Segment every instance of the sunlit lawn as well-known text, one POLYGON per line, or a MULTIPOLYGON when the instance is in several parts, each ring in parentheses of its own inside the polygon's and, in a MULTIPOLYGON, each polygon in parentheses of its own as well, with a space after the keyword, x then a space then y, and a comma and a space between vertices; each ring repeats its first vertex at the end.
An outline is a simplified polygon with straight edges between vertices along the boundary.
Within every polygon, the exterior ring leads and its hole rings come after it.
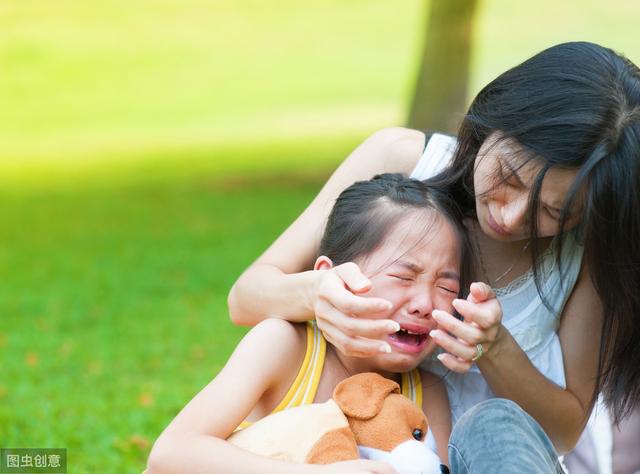
POLYGON ((231 325, 226 312, 226 293, 238 274, 312 197, 324 175, 298 179, 241 180, 227 185, 205 180, 179 185, 128 190, 54 194, 0 199, 3 215, 0 260, 3 276, 0 291, 0 368, 0 441, 3 446, 67 447, 69 451, 69 472, 140 472, 152 441, 185 402, 216 374, 244 330, 231 325))
MULTIPOLYGON (((411 89, 428 1, 299 1, 120 0, 82 1, 7 0, 0 2, 0 394, 0 447, 66 447, 69 451, 69 472, 140 472, 151 443, 180 407, 218 371, 243 331, 228 322, 225 296, 235 278, 309 202, 329 172, 365 135, 382 126, 401 124, 411 89)), ((484 0, 478 10, 471 90, 475 91, 492 76, 548 45, 570 39, 588 39, 609 44, 640 61, 636 32, 640 8, 633 2, 519 2, 484 0)))

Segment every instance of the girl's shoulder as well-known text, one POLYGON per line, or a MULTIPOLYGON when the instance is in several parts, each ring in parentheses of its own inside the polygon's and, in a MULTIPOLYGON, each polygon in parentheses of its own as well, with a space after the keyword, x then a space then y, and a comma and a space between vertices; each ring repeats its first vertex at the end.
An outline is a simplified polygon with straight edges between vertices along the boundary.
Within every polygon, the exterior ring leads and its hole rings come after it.
POLYGON ((261 346, 270 345, 274 351, 283 350, 288 353, 306 349, 306 331, 307 323, 295 323, 276 318, 267 318, 249 330, 245 338, 251 340, 256 344, 261 346))
POLYGON ((231 359, 237 372, 242 372, 244 377, 249 377, 255 380, 260 380, 260 394, 254 405, 252 410, 247 419, 253 421, 268 415, 278 404, 287 392, 295 379, 301 364, 305 357, 307 342, 307 336, 306 323, 293 323, 280 319, 270 318, 262 321, 250 330, 239 344, 231 359))
POLYGON ((302 360, 306 350, 306 323, 293 323, 281 319, 269 318, 262 321, 252 328, 248 332, 239 344, 236 350, 253 355, 256 359, 256 365, 263 365, 267 363, 271 368, 273 373, 288 373, 293 361, 302 360))

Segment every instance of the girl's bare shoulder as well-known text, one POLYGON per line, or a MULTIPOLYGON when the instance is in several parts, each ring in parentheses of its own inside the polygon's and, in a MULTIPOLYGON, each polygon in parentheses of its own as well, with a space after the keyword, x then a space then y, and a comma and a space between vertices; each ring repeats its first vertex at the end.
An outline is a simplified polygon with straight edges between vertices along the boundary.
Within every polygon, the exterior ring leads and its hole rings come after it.
POLYGON ((254 348, 258 348, 262 354, 279 354, 278 359, 287 364, 298 355, 304 355, 306 348, 306 323, 293 323, 285 320, 273 318, 268 318, 259 323, 249 331, 241 343, 248 343, 254 348))

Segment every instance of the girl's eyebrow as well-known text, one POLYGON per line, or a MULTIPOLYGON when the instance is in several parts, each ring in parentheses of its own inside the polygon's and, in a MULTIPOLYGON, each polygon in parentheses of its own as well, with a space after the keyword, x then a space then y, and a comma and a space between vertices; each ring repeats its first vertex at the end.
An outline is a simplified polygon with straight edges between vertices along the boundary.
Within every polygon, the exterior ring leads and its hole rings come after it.
POLYGON ((411 271, 417 273, 421 273, 425 270, 424 269, 418 265, 410 261, 404 260, 398 260, 396 263, 401 266, 406 268, 411 271))
POLYGON ((460 275, 454 272, 446 271, 442 272, 441 271, 438 275, 443 278, 451 279, 459 281, 460 279, 460 275))
MULTIPOLYGON (((418 265, 410 261, 404 260, 398 260, 396 263, 399 265, 404 267, 415 273, 419 274, 424 272, 424 269, 418 265)), ((443 271, 438 273, 438 277, 443 278, 451 279, 459 281, 461 276, 458 273, 450 271, 443 271)))

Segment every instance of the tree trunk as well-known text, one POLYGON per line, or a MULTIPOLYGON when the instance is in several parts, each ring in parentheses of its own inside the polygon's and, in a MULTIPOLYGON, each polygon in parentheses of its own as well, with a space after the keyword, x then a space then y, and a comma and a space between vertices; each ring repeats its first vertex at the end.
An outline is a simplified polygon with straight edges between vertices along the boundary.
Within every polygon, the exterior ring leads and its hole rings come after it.
POLYGON ((412 128, 437 130, 454 133, 465 112, 470 62, 473 19, 477 0, 431 0, 421 62, 417 78, 416 86, 410 108, 407 125, 412 128))

